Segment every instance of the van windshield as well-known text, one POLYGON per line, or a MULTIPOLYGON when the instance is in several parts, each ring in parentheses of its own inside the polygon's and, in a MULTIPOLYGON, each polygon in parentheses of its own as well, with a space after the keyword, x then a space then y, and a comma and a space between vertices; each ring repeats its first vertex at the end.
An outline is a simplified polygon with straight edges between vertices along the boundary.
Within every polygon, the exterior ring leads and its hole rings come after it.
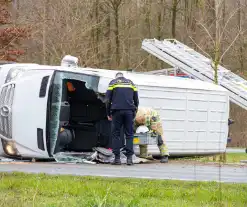
POLYGON ((99 77, 97 76, 83 74, 79 74, 70 72, 62 72, 60 71, 55 73, 55 74, 51 88, 51 92, 49 96, 49 102, 50 106, 48 108, 48 126, 49 130, 48 132, 47 149, 49 150, 49 154, 52 155, 55 153, 57 145, 58 145, 57 140, 59 132, 62 127, 67 126, 70 118, 70 103, 68 93, 72 93, 76 90, 77 96, 85 96, 84 92, 82 87, 78 87, 81 85, 87 90, 92 92, 95 95, 98 89, 99 77), (80 85, 76 84, 80 82, 80 85))

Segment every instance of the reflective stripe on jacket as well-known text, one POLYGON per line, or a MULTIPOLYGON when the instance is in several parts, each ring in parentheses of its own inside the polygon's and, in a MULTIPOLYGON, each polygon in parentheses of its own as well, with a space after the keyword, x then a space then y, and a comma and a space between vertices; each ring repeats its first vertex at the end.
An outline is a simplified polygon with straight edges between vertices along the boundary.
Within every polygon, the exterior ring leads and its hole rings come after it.
POLYGON ((139 104, 138 91, 134 83, 130 80, 123 77, 121 77, 115 79, 111 81, 108 87, 108 89, 106 93, 107 107, 107 113, 108 117, 111 113, 111 110, 124 110, 128 109, 131 110, 135 110, 137 109, 139 104))

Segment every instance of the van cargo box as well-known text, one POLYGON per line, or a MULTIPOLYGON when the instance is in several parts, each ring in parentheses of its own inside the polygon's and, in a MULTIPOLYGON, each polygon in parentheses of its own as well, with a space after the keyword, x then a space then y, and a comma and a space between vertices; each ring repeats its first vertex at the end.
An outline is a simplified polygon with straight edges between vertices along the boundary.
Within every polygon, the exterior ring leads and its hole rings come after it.
POLYGON ((150 133, 135 133, 134 135, 133 144, 136 145, 157 145, 158 141, 158 136, 156 135, 154 135, 150 133))

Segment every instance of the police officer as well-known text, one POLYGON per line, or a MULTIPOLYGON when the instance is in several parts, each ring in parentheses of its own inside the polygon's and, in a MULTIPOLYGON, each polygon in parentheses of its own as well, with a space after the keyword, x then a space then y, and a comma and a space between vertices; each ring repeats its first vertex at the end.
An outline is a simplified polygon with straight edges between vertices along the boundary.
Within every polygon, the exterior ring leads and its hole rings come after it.
POLYGON ((134 120, 136 112, 138 108, 139 102, 138 92, 136 87, 131 80, 125 78, 121 72, 118 72, 115 77, 115 79, 110 82, 106 94, 106 104, 108 120, 112 122, 112 137, 113 151, 115 158, 112 164, 117 165, 121 165, 120 154, 120 131, 123 125, 124 126, 126 138, 126 147, 127 165, 133 165, 132 155, 134 154, 133 146, 134 126, 134 120))

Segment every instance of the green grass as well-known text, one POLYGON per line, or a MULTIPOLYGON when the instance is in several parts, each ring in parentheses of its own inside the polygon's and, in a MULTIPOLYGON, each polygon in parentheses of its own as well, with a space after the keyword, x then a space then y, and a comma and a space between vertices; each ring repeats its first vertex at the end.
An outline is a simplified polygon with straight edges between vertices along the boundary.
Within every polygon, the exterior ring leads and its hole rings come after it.
MULTIPOLYGON (((247 160, 247 154, 245 153, 227 153, 226 156, 226 163, 240 163, 241 160, 247 160)), ((203 161, 214 161, 212 155, 211 157, 206 157, 200 159, 203 161)), ((220 155, 216 156, 216 162, 221 161, 220 159, 220 155)))
POLYGON ((187 161, 185 160, 192 161, 197 161, 206 163, 207 162, 213 162, 230 163, 240 163, 241 160, 247 160, 247 154, 245 153, 227 153, 226 155, 226 159, 224 160, 221 155, 212 156, 196 157, 190 157, 178 159, 176 160, 182 160, 187 161))
POLYGON ((106 207, 131 206, 136 207, 143 206, 170 207, 177 206, 181 207, 218 206, 230 206, 243 207, 247 206, 247 185, 241 184, 221 184, 212 182, 208 183, 204 182, 161 181, 138 179, 119 179, 88 177, 64 176, 49 176, 42 174, 34 175, 18 173, 8 174, 0 174, 0 207, 7 207, 31 206, 58 207, 62 206, 66 207, 83 206, 88 207, 92 206, 97 207, 102 206, 106 207))

